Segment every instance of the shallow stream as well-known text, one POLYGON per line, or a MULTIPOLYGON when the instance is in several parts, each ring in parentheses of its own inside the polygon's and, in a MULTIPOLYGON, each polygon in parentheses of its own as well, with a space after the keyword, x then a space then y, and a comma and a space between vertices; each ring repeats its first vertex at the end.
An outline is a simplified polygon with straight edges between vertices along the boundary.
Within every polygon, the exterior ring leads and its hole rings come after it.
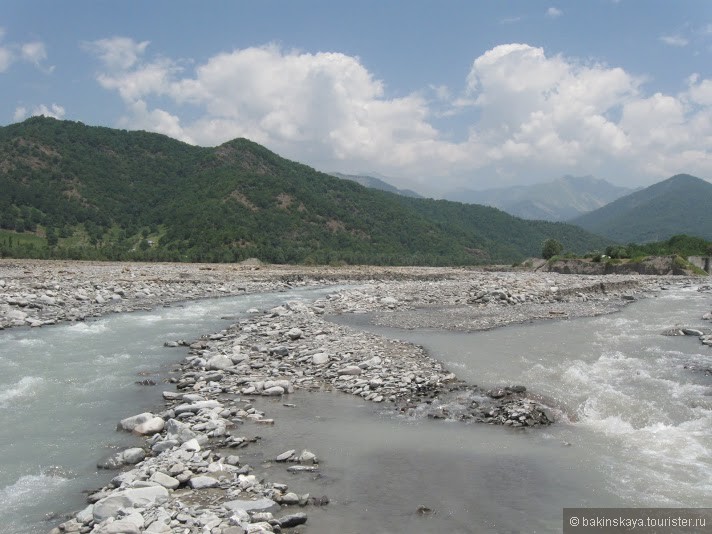
MULTIPOLYGON (((367 316, 346 316, 339 321, 420 344, 462 378, 482 386, 523 384, 558 407, 561 422, 551 427, 527 430, 406 417, 360 399, 336 393, 297 393, 286 399, 257 398, 256 404, 277 420, 273 428, 246 423, 237 433, 262 436, 262 444, 238 451, 242 459, 271 480, 285 482, 296 492, 330 496, 331 505, 308 508, 308 533, 498 532, 560 532, 563 506, 707 506, 712 500, 712 380, 702 369, 712 368, 712 350, 691 337, 661 337, 660 332, 674 325, 707 326, 699 318, 710 309, 710 294, 675 290, 637 302, 612 315, 567 321, 543 322, 469 334, 435 331, 409 331, 370 326, 367 316), (283 466, 270 460, 287 449, 310 448, 321 460, 321 476, 288 474, 283 466), (422 504, 436 513, 423 516, 416 511, 422 504)), ((313 299, 323 293, 307 291, 204 301, 147 312, 110 316, 91 322, 32 330, 14 330, 0 333, 0 454, 0 524, 17 534, 45 532, 58 521, 45 521, 47 512, 66 512, 83 507, 82 490, 103 485, 113 475, 95 470, 96 461, 117 447, 136 442, 133 437, 113 431, 119 418, 160 407, 162 387, 138 387, 134 381, 161 376, 186 353, 183 349, 164 349, 163 341, 194 337, 223 328, 231 322, 221 315, 240 315, 253 306, 266 308, 292 298, 313 299)))

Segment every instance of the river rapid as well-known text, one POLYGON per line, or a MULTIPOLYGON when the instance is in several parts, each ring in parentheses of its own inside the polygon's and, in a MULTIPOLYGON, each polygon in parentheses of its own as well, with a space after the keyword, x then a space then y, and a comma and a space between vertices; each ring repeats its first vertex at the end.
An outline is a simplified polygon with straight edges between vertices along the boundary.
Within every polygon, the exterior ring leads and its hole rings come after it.
MULTIPOLYGON (((254 403, 277 420, 276 426, 260 428, 261 445, 240 453, 261 474, 270 475, 272 458, 289 448, 308 448, 319 454, 322 477, 293 481, 301 490, 330 496, 331 505, 309 511, 308 532, 560 532, 563 506, 706 506, 712 497, 712 378, 704 370, 712 367, 712 350, 693 337, 663 337, 660 332, 676 324, 703 327, 700 317, 710 309, 710 295, 690 290, 673 290, 631 304, 618 313, 599 317, 535 323, 468 334, 433 330, 412 331, 372 326, 367 315, 344 315, 339 322, 422 345, 462 379, 485 387, 522 384, 555 407, 559 420, 554 426, 527 430, 403 416, 390 408, 332 392, 291 394, 288 408, 281 399, 260 398, 254 403), (422 504, 436 513, 423 515, 416 511, 422 504)), ((0 524, 18 534, 46 532, 59 521, 45 514, 69 512, 83 507, 83 490, 104 485, 112 475, 95 469, 97 461, 117 448, 141 444, 137 438, 114 431, 117 420, 161 405, 160 392, 173 386, 138 387, 136 380, 161 379, 185 352, 164 348, 162 343, 221 329, 251 307, 268 308, 285 300, 318 298, 318 289, 295 292, 199 301, 153 311, 109 316, 90 322, 0 333, 0 457, 3 461, 0 473, 0 524)))

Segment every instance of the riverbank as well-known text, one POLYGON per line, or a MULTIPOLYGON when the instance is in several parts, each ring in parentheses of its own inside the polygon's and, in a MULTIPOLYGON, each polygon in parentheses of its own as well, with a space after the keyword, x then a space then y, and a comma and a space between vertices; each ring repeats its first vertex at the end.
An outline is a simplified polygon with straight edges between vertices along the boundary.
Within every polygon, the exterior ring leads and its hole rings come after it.
POLYGON ((517 427, 547 425, 556 417, 549 409, 530 397, 524 385, 510 384, 484 391, 463 382, 415 345, 382 338, 327 321, 328 315, 372 312, 381 324, 411 328, 431 327, 475 330, 546 318, 574 317, 607 313, 667 284, 687 283, 685 279, 666 277, 615 276, 597 277, 528 273, 505 273, 442 269, 316 269, 216 266, 10 262, 2 264, 4 309, 28 309, 25 325, 33 310, 42 321, 63 321, 75 316, 73 309, 93 314, 132 310, 193 298, 271 290, 302 284, 359 284, 312 303, 288 302, 268 310, 254 310, 252 316, 223 330, 186 343, 175 339, 175 346, 188 345, 191 350, 172 380, 177 386, 165 392, 166 405, 156 412, 122 422, 124 429, 149 436, 145 447, 116 454, 113 464, 136 464, 91 498, 94 503, 59 528, 58 532, 210 532, 218 534, 289 529, 308 520, 304 510, 329 503, 327 498, 299 492, 299 478, 319 475, 318 444, 306 451, 286 449, 272 461, 288 466, 283 475, 294 474, 289 483, 263 480, 235 454, 243 447, 260 447, 251 435, 261 425, 280 424, 252 404, 257 397, 279 397, 288 405, 291 390, 340 390, 377 403, 389 403, 402 412, 418 411, 435 418, 465 419, 517 427), (43 307, 28 307, 43 295, 58 300, 43 307), (121 297, 108 302, 104 295, 110 290, 121 297), (18 297, 29 303, 23 307, 16 303, 18 297))

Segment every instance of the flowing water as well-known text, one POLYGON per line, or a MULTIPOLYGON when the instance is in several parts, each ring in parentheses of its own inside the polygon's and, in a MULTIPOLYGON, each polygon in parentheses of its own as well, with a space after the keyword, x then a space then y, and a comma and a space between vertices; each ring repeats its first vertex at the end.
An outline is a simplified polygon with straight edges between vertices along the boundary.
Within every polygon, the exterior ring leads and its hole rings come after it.
POLYGON ((197 337, 224 328, 233 321, 220 318, 227 315, 239 316, 254 306, 268 308, 291 299, 314 299, 332 290, 311 289, 269 294, 202 300, 152 311, 111 315, 93 321, 34 329, 17 329, 0 332, 0 503, 0 531, 16 534, 45 533, 58 522, 51 514, 71 512, 86 505, 81 491, 105 485, 114 474, 96 470, 96 462, 121 447, 143 445, 139 438, 114 431, 121 418, 162 407, 161 391, 173 386, 137 386, 136 381, 151 379, 159 383, 171 366, 187 353, 184 348, 164 348, 164 342, 197 337))
MULTIPOLYGON (((700 317, 712 307, 709 294, 676 290, 631 304, 619 313, 601 317, 530 324, 468 334, 439 331, 408 331, 370 326, 365 316, 340 318, 342 322, 420 344, 462 378, 482 386, 522 384, 557 405, 561 421, 552 427, 527 430, 405 417, 358 398, 336 393, 296 393, 288 399, 295 407, 285 407, 281 399, 257 398, 256 405, 278 421, 274 427, 243 424, 237 433, 262 436, 261 446, 242 449, 239 456, 271 480, 288 483, 292 490, 331 497, 330 506, 309 508, 309 533, 504 532, 561 532, 561 508, 580 506, 708 506, 712 499, 712 378, 702 370, 712 367, 712 350, 691 337, 663 337, 659 333, 676 324, 705 327, 700 317), (291 448, 309 448, 320 456, 322 477, 288 475, 284 465, 268 461, 291 448), (424 517, 416 512, 421 504, 436 511, 424 517)), ((183 357, 180 349, 162 349, 162 342, 213 331, 228 323, 217 318, 294 297, 280 293, 271 303, 265 296, 195 302, 176 308, 107 317, 90 323, 0 333, 0 459, 0 523, 19 533, 45 532, 51 524, 42 521, 44 513, 82 508, 81 490, 103 484, 111 475, 95 473, 96 460, 113 447, 133 442, 133 437, 113 431, 118 419, 160 405, 160 389, 135 386, 138 370, 157 375, 164 366, 183 357)), ((304 298, 316 298, 316 293, 304 292, 304 298)))

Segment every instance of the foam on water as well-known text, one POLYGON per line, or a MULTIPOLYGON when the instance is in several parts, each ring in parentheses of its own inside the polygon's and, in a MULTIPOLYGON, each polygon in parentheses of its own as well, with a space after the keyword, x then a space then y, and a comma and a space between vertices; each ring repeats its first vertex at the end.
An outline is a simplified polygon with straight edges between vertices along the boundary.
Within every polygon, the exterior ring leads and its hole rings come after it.
POLYGON ((7 384, 0 386, 0 407, 6 407, 12 404, 18 399, 30 397, 37 394, 37 390, 41 387, 44 382, 44 379, 40 377, 30 376, 25 376, 16 383, 14 384, 7 384))
POLYGON ((81 322, 73 324, 66 328, 66 332, 69 334, 82 335, 93 335, 105 333, 109 330, 109 323, 105 320, 99 320, 101 321, 87 322, 81 322))
POLYGON ((30 505, 43 497, 51 494, 60 489, 70 481, 70 479, 53 473, 51 468, 40 469, 39 474, 23 475, 14 483, 4 488, 0 488, 0 501, 5 512, 15 512, 30 505))

